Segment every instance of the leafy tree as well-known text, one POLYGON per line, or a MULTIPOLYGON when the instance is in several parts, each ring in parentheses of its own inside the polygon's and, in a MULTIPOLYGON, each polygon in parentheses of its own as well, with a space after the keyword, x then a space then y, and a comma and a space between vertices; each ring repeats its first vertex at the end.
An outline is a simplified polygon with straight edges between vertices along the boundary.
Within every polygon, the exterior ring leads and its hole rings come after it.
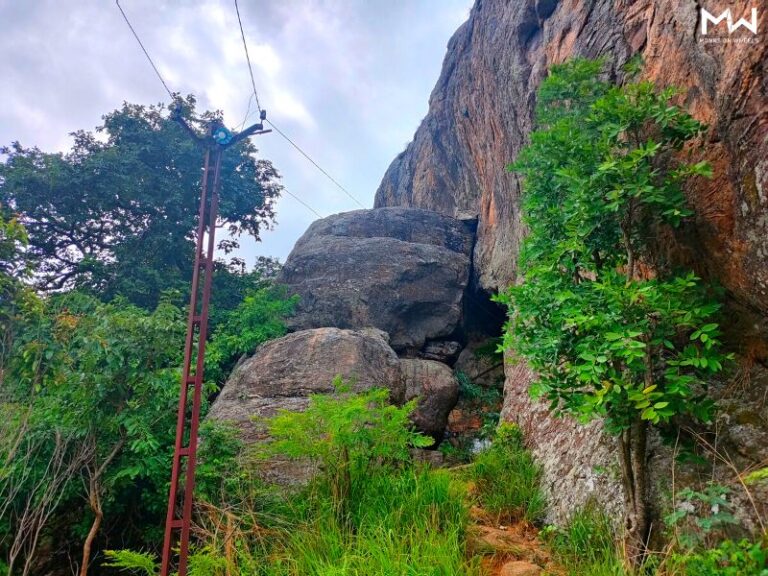
MULTIPOLYGON (((174 442, 182 347, 185 324, 181 310, 165 300, 151 313, 118 298, 107 304, 89 295, 74 292, 37 299, 14 319, 11 349, 0 365, 0 548, 8 558, 11 571, 20 559, 25 575, 39 559, 36 553, 38 540, 63 521, 72 537, 84 542, 81 565, 86 570, 97 546, 102 526, 120 526, 123 541, 146 542, 159 541, 167 497, 167 482, 174 442)), ((224 313, 210 343, 215 368, 210 375, 221 381, 238 356, 267 339, 284 334, 283 317, 294 305, 270 280, 251 274, 249 282, 259 287, 233 313, 224 313)), ((238 451, 237 442, 228 431, 208 425, 202 431, 201 453, 208 461, 201 466, 200 492, 211 496, 226 486, 221 474, 231 468, 238 451)), ((215 391, 209 384, 208 397, 215 391)))
MULTIPOLYGON (((106 115, 96 132, 75 131, 73 148, 66 154, 47 154, 36 148, 26 148, 16 142, 0 151, 7 157, 0 165, 0 202, 6 211, 15 211, 29 233, 28 257, 35 270, 35 285, 42 291, 55 291, 75 287, 89 290, 108 300, 118 294, 147 309, 153 309, 164 291, 175 290, 185 294, 191 272, 201 177, 202 150, 160 105, 146 106, 125 103, 122 108, 106 115)), ((258 238, 259 232, 274 219, 273 204, 279 193, 278 174, 270 162, 256 158, 256 147, 246 140, 227 150, 223 159, 219 225, 230 233, 218 244, 226 254, 237 247, 237 237, 244 233, 258 238)), ((194 96, 173 104, 181 104, 183 117, 196 122, 194 96)), ((213 119, 215 115, 207 112, 200 117, 201 121, 213 119)))
POLYGON ((257 346, 269 340, 283 336, 287 332, 284 319, 292 314, 298 301, 298 296, 288 297, 284 286, 276 285, 267 285, 248 294, 238 306, 222 315, 222 319, 214 332, 213 339, 206 352, 206 378, 217 383, 223 383, 238 360, 244 355, 253 352, 257 346))
POLYGON ((511 168, 524 176, 523 210, 530 232, 519 260, 524 282, 507 290, 500 299, 508 305, 510 318, 504 344, 525 359, 539 375, 532 394, 549 399, 555 412, 573 414, 584 420, 602 418, 609 433, 617 434, 626 507, 626 533, 632 562, 642 562, 650 530, 647 455, 648 426, 665 424, 677 415, 688 414, 707 420, 712 404, 704 399, 707 377, 721 370, 726 357, 719 351, 719 328, 713 318, 718 308, 694 273, 669 270, 663 263, 651 269, 653 238, 662 226, 676 226, 690 213, 680 185, 691 176, 709 176, 712 170, 704 163, 691 164, 679 160, 685 144, 703 131, 703 126, 673 102, 675 89, 658 90, 650 81, 631 82, 621 87, 600 81, 601 62, 576 60, 553 68, 540 88, 537 112, 538 128, 511 168))
MULTIPOLYGON (((18 537, 25 512, 25 502, 34 501, 36 491, 46 495, 48 486, 54 485, 57 499, 46 513, 49 519, 59 504, 79 510, 83 495, 88 503, 89 526, 80 528, 84 542, 81 566, 86 571, 90 561, 92 546, 105 516, 127 507, 123 497, 142 485, 142 504, 150 513, 162 510, 173 436, 179 381, 180 349, 184 326, 180 309, 163 303, 152 315, 121 301, 105 304, 82 294, 74 293, 52 299, 45 312, 19 332, 14 344, 15 353, 6 366, 7 373, 2 392, 3 406, 24 414, 25 426, 19 433, 12 452, 0 454, 10 466, 0 486, 5 492, 16 483, 15 496, 6 511, 18 537), (51 475, 52 463, 60 461, 60 468, 71 473, 64 479, 51 475)), ((34 556, 34 546, 25 547, 27 565, 34 556)))

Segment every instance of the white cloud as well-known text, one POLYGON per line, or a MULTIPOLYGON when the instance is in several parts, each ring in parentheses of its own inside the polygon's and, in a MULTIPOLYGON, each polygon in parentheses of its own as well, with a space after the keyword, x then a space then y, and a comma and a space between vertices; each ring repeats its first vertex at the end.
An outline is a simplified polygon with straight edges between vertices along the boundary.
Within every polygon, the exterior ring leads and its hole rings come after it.
MULTIPOLYGON (((349 2, 322 0, 241 0, 240 7, 261 103, 271 118, 329 172, 365 204, 372 205, 373 194, 389 162, 402 148, 427 110, 427 99, 437 77, 448 39, 467 12, 471 0, 431 0, 396 2, 349 2)), ((66 133, 99 124, 101 115, 119 106, 123 100, 148 104, 168 98, 114 4, 103 0, 0 2, 0 73, 5 89, 0 92, 0 145, 16 140, 51 151, 64 149, 71 143, 66 133)), ((242 122, 252 90, 232 0, 181 2, 174 0, 120 0, 123 7, 171 89, 198 95, 201 106, 222 109, 229 124, 236 127, 242 122)), ((276 133, 258 137, 254 142, 282 173, 287 188, 324 215, 358 207, 276 133)), ((249 258, 257 254, 286 256, 293 243, 316 216, 288 195, 278 203, 278 227, 244 251, 249 258)))

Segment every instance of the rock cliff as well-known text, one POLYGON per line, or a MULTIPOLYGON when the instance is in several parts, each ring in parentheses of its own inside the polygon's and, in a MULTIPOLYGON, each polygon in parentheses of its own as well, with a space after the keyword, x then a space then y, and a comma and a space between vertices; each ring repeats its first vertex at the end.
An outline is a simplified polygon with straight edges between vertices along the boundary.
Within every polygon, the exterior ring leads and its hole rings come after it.
MULTIPOLYGON (((726 288, 729 314, 726 320, 730 347, 738 353, 737 374, 716 393, 724 409, 717 424, 706 432, 739 468, 760 465, 765 452, 755 444, 768 433, 768 409, 764 400, 768 379, 764 368, 768 357, 768 110, 768 42, 765 10, 760 9, 758 35, 742 27, 730 35, 725 22, 701 34, 701 8, 717 15, 730 8, 734 20, 748 15, 752 5, 744 1, 680 0, 635 1, 631 0, 476 0, 468 20, 450 40, 442 72, 431 96, 428 113, 407 148, 390 165, 377 192, 375 206, 420 207, 458 218, 477 217, 478 225, 473 257, 473 282, 491 292, 516 281, 517 250, 525 232, 520 215, 520 180, 504 169, 526 143, 532 129, 536 89, 550 66, 575 56, 605 57, 609 76, 621 82, 621 67, 632 55, 641 54, 645 62, 644 75, 660 85, 682 87, 681 102, 710 127, 692 154, 713 164, 715 179, 688 187, 686 193, 696 215, 671 238, 659 238, 658 259, 683 264, 726 288)), ((620 501, 619 487, 609 479, 612 446, 595 427, 584 428, 569 420, 553 420, 544 407, 528 399, 526 390, 532 376, 523 366, 506 366, 504 417, 521 423, 535 452, 545 465, 545 482, 552 504, 550 519, 563 519, 572 508, 594 495, 612 508, 620 501)), ((660 448, 654 452, 654 465, 670 467, 668 455, 660 448)))
POLYGON ((475 271, 483 288, 496 289, 514 280, 516 255, 522 231, 519 209, 520 181, 504 167, 516 157, 532 128, 536 88, 550 65, 575 56, 606 57, 613 77, 633 54, 641 54, 646 62, 645 75, 662 86, 675 85, 686 91, 683 97, 695 116, 709 125, 701 156, 713 163, 716 178, 686 191, 696 211, 695 221, 670 249, 709 277, 718 280, 739 301, 764 314, 768 311, 768 88, 768 42, 764 10, 757 37, 742 27, 729 37, 724 23, 701 35, 700 7, 708 8, 715 15, 730 7, 735 19, 748 14, 749 2, 678 0, 637 1, 633 0, 477 0, 467 21, 450 40, 442 72, 430 98, 429 111, 408 147, 390 165, 377 192, 375 206, 417 206, 453 216, 478 216, 478 238, 475 250, 475 271), (749 40, 749 45, 710 41, 723 38, 749 40))

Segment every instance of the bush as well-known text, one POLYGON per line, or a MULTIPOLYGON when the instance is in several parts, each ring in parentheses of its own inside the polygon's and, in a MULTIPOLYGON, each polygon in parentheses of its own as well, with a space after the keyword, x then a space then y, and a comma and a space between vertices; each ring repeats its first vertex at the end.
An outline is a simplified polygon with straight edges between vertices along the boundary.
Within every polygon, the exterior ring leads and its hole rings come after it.
POLYGON ((670 559, 670 568, 669 573, 684 576, 768 576, 768 549, 760 542, 752 543, 746 540, 735 542, 727 539, 717 547, 697 553, 681 554, 673 554, 670 559))
POLYGON ((322 477, 330 491, 331 498, 340 517, 347 516, 353 505, 351 498, 360 491, 359 484, 368 482, 376 474, 386 470, 386 466, 397 466, 410 461, 410 447, 426 447, 433 443, 432 439, 412 430, 409 415, 415 408, 415 400, 400 407, 389 404, 389 391, 380 387, 357 394, 351 392, 351 385, 337 377, 334 382, 336 395, 312 394, 307 410, 298 413, 284 410, 268 421, 268 430, 273 439, 261 456, 281 455, 299 459, 308 458, 316 463, 324 473, 322 477))
POLYGON ((470 477, 476 485, 480 502, 486 510, 497 517, 498 522, 509 522, 521 520, 534 523, 541 519, 545 506, 545 501, 539 486, 541 470, 524 446, 521 432, 517 426, 509 424, 501 424, 498 429, 491 446, 479 454, 470 470, 470 477))

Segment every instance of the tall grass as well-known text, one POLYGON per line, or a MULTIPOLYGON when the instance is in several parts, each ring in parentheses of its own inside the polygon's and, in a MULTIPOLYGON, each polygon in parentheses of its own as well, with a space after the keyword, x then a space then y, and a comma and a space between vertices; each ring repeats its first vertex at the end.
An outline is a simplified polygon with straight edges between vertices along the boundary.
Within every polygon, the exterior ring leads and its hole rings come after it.
POLYGON ((446 471, 409 468, 396 472, 371 476, 370 482, 360 485, 352 500, 355 504, 348 523, 340 523, 328 500, 320 500, 311 520, 298 526, 277 546, 272 558, 274 568, 263 574, 284 576, 315 575, 319 576, 468 575, 482 574, 478 568, 466 560, 464 533, 468 519, 461 486, 446 471))
MULTIPOLYGON (((201 510, 201 526, 197 527, 198 540, 203 546, 194 550, 190 558, 190 576, 224 576, 232 574, 257 576, 482 576, 478 559, 468 559, 465 547, 465 532, 468 521, 465 486, 446 471, 410 467, 372 475, 367 483, 360 483, 350 499, 354 504, 347 519, 341 519, 320 478, 301 493, 285 494, 283 500, 277 500, 272 490, 255 511, 248 503, 257 499, 253 492, 241 500, 242 509, 212 507, 201 510)), ((123 551, 110 554, 111 565, 124 569, 138 569, 138 573, 152 575, 157 567, 150 555, 123 551)))
POLYGON ((546 503, 540 488, 541 469, 524 445, 522 435, 518 427, 511 424, 501 424, 497 430, 491 446, 477 455, 475 461, 469 469, 469 478, 474 482, 479 502, 485 510, 496 517, 497 523, 523 521, 533 523, 539 522, 544 514, 546 503))
POLYGON ((549 527, 541 533, 550 548, 556 561, 565 568, 567 576, 628 576, 623 564, 621 555, 617 545, 615 527, 610 517, 595 503, 590 502, 584 507, 574 512, 567 524, 561 528, 549 527))

